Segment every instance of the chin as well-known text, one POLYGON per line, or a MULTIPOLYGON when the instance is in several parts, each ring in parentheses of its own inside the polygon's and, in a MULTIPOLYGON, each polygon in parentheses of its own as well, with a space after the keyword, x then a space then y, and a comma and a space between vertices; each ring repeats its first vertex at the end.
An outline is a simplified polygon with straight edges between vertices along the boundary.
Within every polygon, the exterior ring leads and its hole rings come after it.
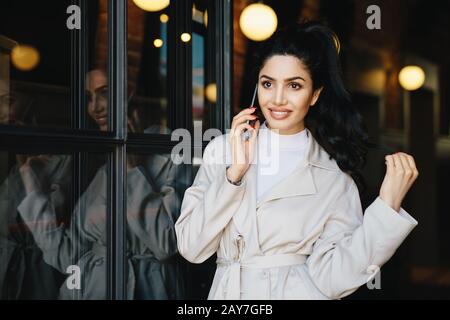
POLYGON ((294 125, 290 122, 292 121, 281 120, 269 119, 266 118, 266 122, 270 128, 275 129, 287 129, 293 126, 294 125))
POLYGON ((299 123, 293 123, 292 121, 282 120, 266 119, 266 123, 269 128, 273 130, 278 130, 279 135, 280 134, 293 134, 300 131, 304 129, 304 126, 299 126, 299 123))

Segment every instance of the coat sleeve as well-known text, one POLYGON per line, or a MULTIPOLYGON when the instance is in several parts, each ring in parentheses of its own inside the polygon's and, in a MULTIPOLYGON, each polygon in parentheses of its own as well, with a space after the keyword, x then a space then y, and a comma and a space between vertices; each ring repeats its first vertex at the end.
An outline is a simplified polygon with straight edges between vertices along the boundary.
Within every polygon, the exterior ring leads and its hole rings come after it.
POLYGON ((127 220, 130 230, 151 253, 157 259, 161 261, 169 258, 177 253, 176 237, 175 230, 175 222, 179 216, 181 200, 176 185, 183 170, 173 164, 169 157, 164 167, 158 174, 162 176, 162 185, 155 191, 143 173, 145 169, 137 167, 128 172, 127 215, 127 220))
POLYGON ((37 244, 42 251, 45 262, 65 274, 67 267, 78 263, 79 258, 91 248, 93 243, 99 239, 105 225, 106 207, 106 173, 103 167, 97 173, 90 185, 77 202, 71 218, 71 223, 67 226, 63 223, 58 224, 54 205, 51 201, 51 196, 39 190, 36 190, 27 195, 20 204, 17 209, 26 224, 30 230, 37 244))
POLYGON ((313 250, 307 261, 308 271, 313 281, 320 291, 331 299, 339 299, 351 294, 364 284, 373 279, 383 264, 388 261, 418 222, 402 208, 399 213, 389 206, 379 197, 367 208, 363 217, 361 204, 357 188, 352 179, 346 192, 340 196, 333 206, 333 211, 325 225, 322 234, 313 246, 313 250))
POLYGON ((244 197, 246 182, 246 177, 244 176, 240 185, 231 184, 226 177, 226 160, 222 153, 226 147, 226 134, 216 138, 208 144, 204 151, 203 160, 192 185, 185 192, 182 204, 180 216, 175 225, 178 248, 181 255, 189 261, 193 263, 201 263, 214 254, 218 249, 222 233, 224 229, 228 224, 239 207, 244 197))

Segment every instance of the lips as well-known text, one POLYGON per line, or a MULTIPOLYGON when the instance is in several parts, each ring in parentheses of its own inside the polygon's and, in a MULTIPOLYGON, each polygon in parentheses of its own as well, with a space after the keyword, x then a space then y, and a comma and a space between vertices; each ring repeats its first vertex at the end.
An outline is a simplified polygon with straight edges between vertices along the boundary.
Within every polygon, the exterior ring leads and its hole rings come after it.
POLYGON ((271 117, 276 120, 282 120, 288 117, 292 111, 288 109, 284 108, 269 108, 271 117))
POLYGON ((288 112, 293 111, 287 108, 280 107, 278 108, 272 107, 270 108, 269 109, 269 110, 274 111, 280 111, 280 112, 284 111, 288 112))
POLYGON ((96 116, 95 119, 97 122, 105 122, 107 119, 107 115, 103 115, 101 116, 96 116))

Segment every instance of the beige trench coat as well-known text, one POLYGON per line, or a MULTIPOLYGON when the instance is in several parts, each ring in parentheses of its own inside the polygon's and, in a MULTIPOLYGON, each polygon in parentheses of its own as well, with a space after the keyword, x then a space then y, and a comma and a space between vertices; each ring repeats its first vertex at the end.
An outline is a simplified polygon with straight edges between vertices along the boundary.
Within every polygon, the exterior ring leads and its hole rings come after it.
POLYGON ((398 213, 378 197, 366 210, 364 216, 357 188, 351 177, 340 170, 336 163, 316 141, 308 129, 308 143, 305 159, 288 178, 276 185, 257 203, 256 196, 256 163, 251 164, 239 186, 229 183, 226 177, 226 166, 231 164, 229 134, 219 136, 209 143, 205 150, 202 164, 191 187, 185 192, 180 216, 175 225, 179 252, 191 263, 201 263, 217 252, 217 268, 208 299, 339 299, 352 293, 362 285, 373 279, 379 269, 392 255, 418 222, 402 209, 398 213))

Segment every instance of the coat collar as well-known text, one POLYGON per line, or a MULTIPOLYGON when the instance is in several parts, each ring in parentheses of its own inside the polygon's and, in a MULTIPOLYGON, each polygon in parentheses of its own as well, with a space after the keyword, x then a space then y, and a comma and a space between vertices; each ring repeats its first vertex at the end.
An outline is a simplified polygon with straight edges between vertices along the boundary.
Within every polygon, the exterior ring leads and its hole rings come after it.
MULTIPOLYGON (((336 163, 316 140, 308 129, 307 129, 308 142, 304 159, 289 176, 289 177, 277 184, 257 203, 257 207, 266 202, 277 199, 295 196, 315 194, 317 191, 311 166, 312 166, 326 170, 335 171, 340 170, 336 163)), ((252 185, 252 196, 256 197, 256 185, 257 171, 256 164, 252 164, 249 169, 249 180, 252 185)))
POLYGON ((308 141, 308 145, 306 159, 309 164, 320 168, 334 171, 339 170, 339 168, 335 160, 331 158, 327 151, 319 144, 313 136, 311 132, 306 127, 306 131, 309 138, 308 141))

